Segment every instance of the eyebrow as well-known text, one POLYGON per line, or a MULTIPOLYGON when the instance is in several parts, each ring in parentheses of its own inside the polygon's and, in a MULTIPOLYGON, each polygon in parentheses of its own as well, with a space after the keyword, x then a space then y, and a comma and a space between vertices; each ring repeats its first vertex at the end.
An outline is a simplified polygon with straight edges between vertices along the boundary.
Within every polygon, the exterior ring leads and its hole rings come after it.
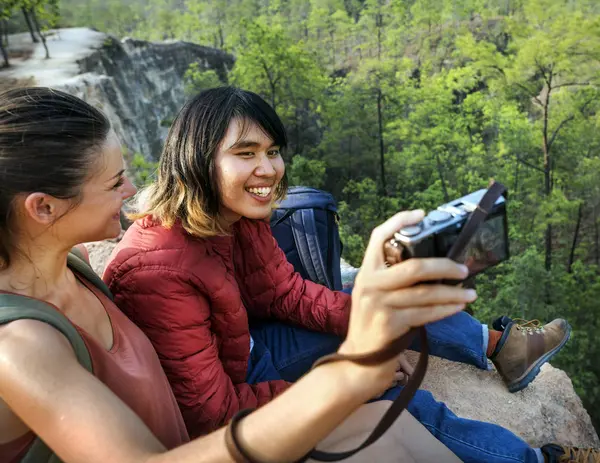
MULTIPOLYGON (((261 146, 262 145, 258 142, 249 140, 240 140, 229 147, 229 150, 241 149, 246 148, 257 148, 261 146)), ((272 144, 271 144, 269 148, 271 148, 275 146, 279 146, 274 143, 272 144)))

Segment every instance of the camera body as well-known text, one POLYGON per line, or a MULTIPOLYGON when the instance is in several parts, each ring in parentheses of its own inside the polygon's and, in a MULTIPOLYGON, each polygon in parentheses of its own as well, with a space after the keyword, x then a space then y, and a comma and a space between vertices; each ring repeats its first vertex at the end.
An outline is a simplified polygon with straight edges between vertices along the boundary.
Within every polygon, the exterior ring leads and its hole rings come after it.
MULTIPOLYGON (((402 229, 395 233, 393 238, 385 245, 386 262, 390 265, 415 257, 446 257, 463 228, 471 213, 477 208, 480 201, 487 190, 482 189, 442 205, 432 211, 419 223, 402 229)), ((484 221, 479 227, 465 248, 455 260, 466 265, 469 269, 471 277, 509 258, 508 237, 508 230, 506 212, 506 201, 504 197, 500 197, 496 202, 484 221)))

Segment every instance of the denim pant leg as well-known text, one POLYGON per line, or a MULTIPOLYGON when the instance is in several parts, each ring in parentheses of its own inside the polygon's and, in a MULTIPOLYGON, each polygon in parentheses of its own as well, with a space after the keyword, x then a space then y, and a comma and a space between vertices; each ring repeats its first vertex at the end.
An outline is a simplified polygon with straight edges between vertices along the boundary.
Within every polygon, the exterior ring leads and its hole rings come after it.
POLYGON ((281 377, 274 365, 271 353, 265 344, 260 341, 255 340, 254 345, 251 351, 248 364, 246 379, 246 383, 251 384, 257 384, 261 382, 268 381, 281 380, 281 377))
POLYGON ((342 339, 334 335, 317 332, 274 321, 260 322, 251 321, 250 328, 250 333, 255 342, 255 347, 261 344, 267 347, 272 363, 282 379, 292 382, 296 381, 307 372, 318 358, 336 351, 341 343, 342 339))
MULTIPOLYGON (((449 360, 473 365, 484 370, 489 369, 487 356, 488 328, 466 312, 460 312, 446 318, 426 325, 430 354, 449 360)), ((417 336, 409 348, 420 352, 420 338, 417 336)))
MULTIPOLYGON (((488 328, 466 312, 460 312, 452 316, 427 325, 429 352, 433 355, 453 361, 470 364, 485 370, 489 369, 486 351, 488 342, 488 328)), ((417 336, 409 348, 420 352, 420 338, 417 336)), ((352 292, 353 286, 342 290, 348 294, 352 292)))
MULTIPOLYGON (((463 462, 472 463, 513 463, 517 462, 530 463, 539 463, 538 452, 513 433, 497 425, 458 417, 441 402, 436 401, 431 393, 420 389, 415 395, 408 406, 410 413, 420 422, 440 441, 459 457, 463 462)), ((401 387, 394 387, 385 393, 379 400, 394 400, 402 389, 401 387)))

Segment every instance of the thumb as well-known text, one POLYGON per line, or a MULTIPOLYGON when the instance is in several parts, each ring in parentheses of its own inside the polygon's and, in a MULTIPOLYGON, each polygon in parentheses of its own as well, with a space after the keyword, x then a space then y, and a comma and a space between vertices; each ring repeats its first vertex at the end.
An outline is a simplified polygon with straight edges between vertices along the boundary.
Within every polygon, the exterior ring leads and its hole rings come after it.
POLYGON ((385 242, 393 236, 395 232, 406 226, 415 224, 422 220, 424 216, 424 210, 415 210, 399 212, 373 230, 363 261, 362 267, 374 270, 381 268, 384 264, 384 258, 383 247, 385 242))

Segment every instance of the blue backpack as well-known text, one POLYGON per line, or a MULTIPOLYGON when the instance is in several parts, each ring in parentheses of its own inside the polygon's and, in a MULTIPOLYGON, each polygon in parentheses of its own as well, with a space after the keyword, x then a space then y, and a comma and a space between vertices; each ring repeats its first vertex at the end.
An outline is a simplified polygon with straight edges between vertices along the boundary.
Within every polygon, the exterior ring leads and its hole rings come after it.
POLYGON ((337 205, 332 195, 328 193, 317 189, 306 187, 292 187, 288 189, 287 196, 273 212, 270 222, 273 234, 288 260, 303 278, 323 285, 333 290, 342 290, 342 284, 340 264, 342 245, 340 240, 338 226, 337 205))

